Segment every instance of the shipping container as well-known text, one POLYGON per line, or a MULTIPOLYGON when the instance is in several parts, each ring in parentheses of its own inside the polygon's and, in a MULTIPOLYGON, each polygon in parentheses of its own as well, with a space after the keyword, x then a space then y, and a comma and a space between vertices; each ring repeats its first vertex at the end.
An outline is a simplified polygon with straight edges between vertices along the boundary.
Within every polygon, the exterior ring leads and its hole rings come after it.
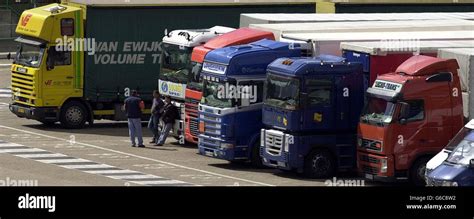
POLYGON ((452 30, 467 30, 474 31, 474 21, 455 19, 447 19, 445 20, 418 20, 408 21, 404 20, 400 21, 368 21, 346 22, 331 22, 309 23, 292 23, 270 24, 251 24, 250 27, 256 29, 273 32, 276 39, 279 40, 282 34, 294 33, 339 32, 348 32, 348 30, 355 32, 365 32, 388 31, 432 31, 441 30, 445 31, 452 30))
POLYGON ((359 62, 363 64, 364 73, 370 78, 367 85, 370 86, 376 79, 377 75, 394 72, 399 65, 415 54, 427 55, 436 57, 439 49, 448 48, 459 48, 474 47, 474 40, 468 40, 466 41, 414 41, 386 42, 382 41, 366 42, 342 42, 340 45, 343 55, 349 62, 359 62))
POLYGON ((466 122, 474 118, 474 95, 472 95, 472 89, 470 89, 474 87, 474 48, 455 48, 451 49, 440 49, 438 55, 441 58, 446 58, 444 59, 452 58, 456 59, 458 63, 459 67, 458 73, 459 73, 461 84, 463 103, 463 109, 464 117, 467 118, 466 122))

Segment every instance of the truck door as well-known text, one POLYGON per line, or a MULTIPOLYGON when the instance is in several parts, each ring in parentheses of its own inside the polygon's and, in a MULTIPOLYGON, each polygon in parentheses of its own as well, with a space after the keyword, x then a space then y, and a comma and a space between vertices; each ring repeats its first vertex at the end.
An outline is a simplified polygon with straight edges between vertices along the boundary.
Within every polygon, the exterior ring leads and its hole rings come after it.
MULTIPOLYGON (((62 44, 62 46, 50 45, 47 49, 47 53, 45 69, 42 80, 44 102, 46 106, 59 106, 65 98, 69 96, 74 92, 74 88, 80 89, 80 82, 78 76, 75 75, 74 66, 79 67, 80 63, 75 63, 76 57, 82 53, 71 51, 70 47, 66 46, 69 44, 62 44)), ((73 38, 75 34, 74 31, 74 18, 61 18, 59 22, 60 30, 62 35, 68 38, 73 38)), ((76 47, 71 50, 77 49, 76 47)))
POLYGON ((334 96, 335 96, 336 107, 335 114, 335 123, 339 129, 349 129, 350 127, 349 120, 350 122, 350 116, 351 116, 349 111, 350 99, 351 96, 349 84, 347 83, 346 82, 342 76, 336 76, 335 79, 336 91, 334 96))
POLYGON ((310 119, 305 119, 303 122, 304 127, 308 128, 310 127, 315 128, 319 128, 330 129, 334 127, 334 106, 333 108, 335 91, 333 84, 334 80, 333 76, 319 76, 317 77, 309 77, 305 79, 304 85, 304 89, 307 95, 307 102, 305 107, 306 109, 304 112, 304 118, 312 118, 310 119))
POLYGON ((43 74, 43 82, 42 86, 44 87, 43 91, 44 91, 43 95, 45 99, 45 105, 55 106, 59 106, 64 98, 69 95, 73 92, 74 78, 72 58, 72 52, 58 51, 56 50, 55 46, 51 46, 47 51, 46 68, 45 74, 43 74))

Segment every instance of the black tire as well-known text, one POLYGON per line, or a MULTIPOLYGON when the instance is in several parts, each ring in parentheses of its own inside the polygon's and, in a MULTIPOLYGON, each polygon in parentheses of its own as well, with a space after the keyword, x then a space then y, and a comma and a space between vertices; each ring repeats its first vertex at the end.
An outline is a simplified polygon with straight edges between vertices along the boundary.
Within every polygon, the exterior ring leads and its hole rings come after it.
POLYGON ((334 175, 336 168, 336 162, 334 158, 331 153, 326 150, 322 149, 315 149, 305 158, 304 173, 305 176, 311 178, 326 178, 334 175))
POLYGON ((79 129, 84 127, 85 123, 88 119, 88 114, 86 109, 83 104, 77 101, 72 101, 67 103, 62 107, 60 115, 60 122, 62 127, 70 129, 79 129))
POLYGON ((429 160, 429 158, 425 157, 421 158, 415 161, 410 170, 410 180, 413 185, 418 186, 425 186, 426 184, 425 177, 426 165, 429 160))
POLYGON ((254 167, 261 168, 265 167, 263 163, 262 157, 260 155, 260 147, 259 142, 260 142, 257 138, 257 140, 253 145, 251 153, 251 165, 254 167))

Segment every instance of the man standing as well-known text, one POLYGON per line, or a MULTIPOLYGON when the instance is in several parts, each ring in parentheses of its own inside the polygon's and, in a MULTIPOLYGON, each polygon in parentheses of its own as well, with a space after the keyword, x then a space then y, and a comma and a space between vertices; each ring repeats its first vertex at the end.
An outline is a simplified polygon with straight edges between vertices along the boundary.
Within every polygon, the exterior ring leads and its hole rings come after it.
POLYGON ((146 147, 143 145, 142 128, 141 122, 142 112, 143 108, 144 110, 144 105, 142 100, 138 97, 138 93, 135 89, 131 91, 131 96, 125 99, 125 102, 124 106, 128 119, 128 125, 130 138, 132 143, 132 147, 136 147, 135 137, 136 138, 138 139, 138 147, 146 147))
POLYGON ((162 146, 165 142, 168 135, 174 124, 176 119, 178 119, 179 115, 178 109, 171 103, 171 99, 168 95, 165 98, 165 104, 162 116, 162 120, 165 124, 165 125, 162 130, 160 137, 156 145, 158 146, 162 146))
POLYGON ((153 140, 149 143, 157 144, 159 136, 160 136, 158 128, 159 126, 159 120, 164 109, 164 103, 160 96, 159 92, 156 89, 153 93, 153 97, 154 97, 152 106, 151 111, 151 116, 148 124, 148 128, 152 131, 153 135, 153 140))

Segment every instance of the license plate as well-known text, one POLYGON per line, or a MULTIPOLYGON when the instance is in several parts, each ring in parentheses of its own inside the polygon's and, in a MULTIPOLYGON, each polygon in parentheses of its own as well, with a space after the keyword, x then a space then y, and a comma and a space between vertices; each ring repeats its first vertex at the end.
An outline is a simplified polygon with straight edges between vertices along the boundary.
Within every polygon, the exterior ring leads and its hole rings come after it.
POLYGON ((209 156, 213 157, 214 155, 214 153, 209 151, 207 151, 204 153, 208 156, 209 156))
POLYGON ((18 111, 20 113, 25 113, 25 109, 19 108, 18 111))
POLYGON ((368 179, 373 180, 374 176, 370 174, 365 174, 365 178, 368 179))

